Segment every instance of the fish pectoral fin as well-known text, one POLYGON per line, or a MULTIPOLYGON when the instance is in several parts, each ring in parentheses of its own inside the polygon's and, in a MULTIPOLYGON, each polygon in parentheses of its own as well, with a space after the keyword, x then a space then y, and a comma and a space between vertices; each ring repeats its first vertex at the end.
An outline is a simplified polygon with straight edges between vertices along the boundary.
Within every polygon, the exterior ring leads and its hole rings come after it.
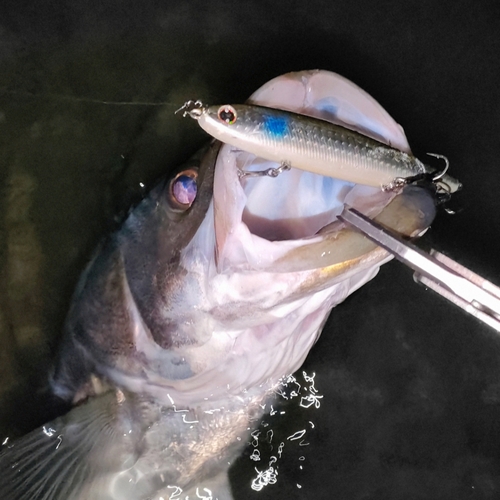
POLYGON ((129 408, 116 398, 122 394, 110 392, 71 410, 68 414, 53 421, 4 447, 0 455, 0 498, 12 500, 73 500, 89 498, 85 491, 109 473, 125 469, 133 465, 136 450, 141 437, 129 421, 129 408))

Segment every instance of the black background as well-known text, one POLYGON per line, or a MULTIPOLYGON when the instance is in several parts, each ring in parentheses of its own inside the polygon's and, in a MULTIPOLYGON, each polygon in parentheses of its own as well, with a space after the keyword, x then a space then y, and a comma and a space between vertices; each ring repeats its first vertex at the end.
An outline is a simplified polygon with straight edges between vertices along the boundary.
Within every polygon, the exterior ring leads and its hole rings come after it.
MULTIPOLYGON (((72 290, 93 246, 116 224, 114 217, 140 196, 139 180, 148 185, 168 167, 190 156, 205 139, 193 123, 172 117, 176 105, 191 97, 213 102, 240 102, 268 79, 288 71, 318 68, 331 70, 349 78, 376 98, 404 128, 414 152, 421 157, 428 151, 449 157, 451 174, 462 181, 465 189, 454 199, 455 217, 441 212, 421 245, 436 247, 488 278, 500 284, 499 148, 500 130, 500 7, 496 1, 406 1, 202 2, 118 1, 60 2, 3 1, 0 5, 0 111, 2 206, 7 206, 5 191, 12 168, 22 168, 37 182, 30 214, 44 258, 34 320, 41 322, 46 352, 18 351, 17 369, 24 379, 3 405, 3 429, 12 434, 23 432, 37 421, 31 381, 40 375, 57 339, 72 290), (113 106, 88 101, 166 101, 165 107, 113 106), (20 399, 29 411, 18 412, 20 399)), ((301 448, 290 442, 279 463, 278 482, 255 495, 248 486, 255 472, 246 452, 232 472, 235 498, 400 499, 500 499, 500 336, 413 282, 411 272, 397 262, 384 266, 378 277, 336 308, 304 368, 316 374, 316 386, 323 396, 320 409, 304 411, 294 402, 284 406, 286 414, 273 421, 278 436, 285 437, 306 426, 309 446, 301 448)), ((11 302, 8 279, 0 280, 1 296, 7 318, 31 314, 31 306, 11 302)), ((1 252, 4 279, 9 263, 5 242, 1 252)))

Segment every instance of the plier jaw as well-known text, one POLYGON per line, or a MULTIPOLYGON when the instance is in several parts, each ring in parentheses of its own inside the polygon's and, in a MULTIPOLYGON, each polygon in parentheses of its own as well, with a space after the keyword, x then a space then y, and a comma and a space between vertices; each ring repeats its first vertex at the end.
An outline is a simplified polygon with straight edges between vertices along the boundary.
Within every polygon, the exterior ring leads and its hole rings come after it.
POLYGON ((415 281, 422 283, 453 303, 491 327, 500 333, 500 288, 443 254, 434 250, 429 253, 425 252, 410 242, 403 239, 394 233, 353 208, 346 206, 338 219, 356 228, 372 241, 392 254, 400 261, 415 271, 414 276, 415 281))

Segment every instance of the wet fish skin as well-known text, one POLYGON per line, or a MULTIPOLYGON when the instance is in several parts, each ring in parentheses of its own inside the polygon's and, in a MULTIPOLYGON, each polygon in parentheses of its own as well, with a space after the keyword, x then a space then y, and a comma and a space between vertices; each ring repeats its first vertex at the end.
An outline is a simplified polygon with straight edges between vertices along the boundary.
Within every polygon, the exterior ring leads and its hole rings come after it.
POLYGON ((126 373, 130 376, 141 376, 147 363, 145 356, 131 355, 137 342, 134 333, 143 321, 155 344, 162 347, 161 365, 151 368, 161 370, 161 377, 168 379, 181 379, 192 375, 189 367, 177 356, 171 354, 171 347, 180 348, 190 338, 179 338, 175 314, 166 315, 164 311, 171 309, 170 302, 177 293, 182 293, 183 278, 187 275, 179 266, 180 253, 193 236, 204 218, 212 197, 213 171, 220 144, 216 143, 204 148, 179 170, 198 169, 198 196, 192 209, 183 213, 172 209, 169 204, 169 181, 176 176, 176 172, 159 183, 129 216, 120 230, 109 237, 100 248, 82 276, 75 292, 65 325, 65 332, 52 379, 53 392, 66 401, 73 401, 88 396, 81 392, 91 373, 106 375, 111 368, 126 373))

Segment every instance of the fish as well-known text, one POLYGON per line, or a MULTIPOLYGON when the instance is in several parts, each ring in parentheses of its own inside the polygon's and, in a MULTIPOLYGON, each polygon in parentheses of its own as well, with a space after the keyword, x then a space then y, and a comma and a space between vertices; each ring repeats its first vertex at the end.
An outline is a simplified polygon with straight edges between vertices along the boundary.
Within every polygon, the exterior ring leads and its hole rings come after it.
MULTIPOLYGON (((331 310, 376 275, 381 265, 392 258, 388 253, 336 218, 346 203, 407 238, 420 236, 429 227, 437 212, 434 192, 410 184, 398 193, 293 168, 276 177, 241 178, 237 171, 280 166, 232 145, 214 140, 171 174, 162 179, 130 213, 123 224, 101 244, 81 276, 68 313, 58 355, 49 378, 53 395, 71 406, 71 410, 25 436, 4 445, 0 455, 0 497, 15 500, 153 500, 201 497, 222 500, 233 499, 227 472, 272 403, 282 378, 298 369, 317 340, 331 310)), ((251 102, 326 117, 409 151, 403 131, 375 100, 351 82, 332 72, 317 70, 285 74, 270 81, 251 96, 251 102)))

